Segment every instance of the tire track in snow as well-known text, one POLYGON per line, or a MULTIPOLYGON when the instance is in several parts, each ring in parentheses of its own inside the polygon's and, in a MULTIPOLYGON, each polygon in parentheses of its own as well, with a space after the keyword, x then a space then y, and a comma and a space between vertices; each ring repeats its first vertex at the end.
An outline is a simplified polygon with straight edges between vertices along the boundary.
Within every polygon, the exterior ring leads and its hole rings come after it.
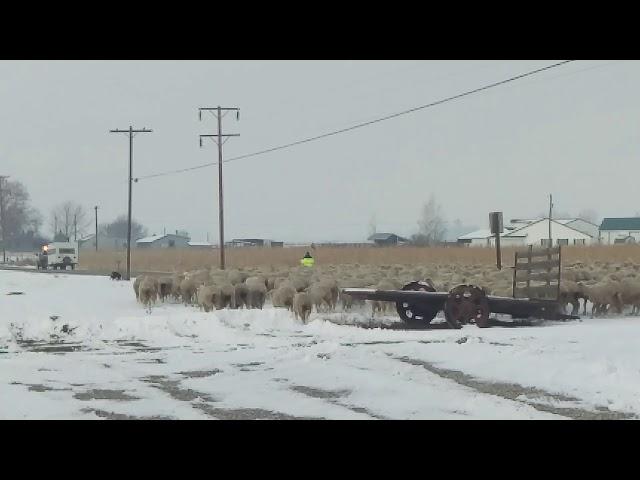
POLYGON ((596 407, 596 411, 573 407, 556 406, 530 400, 530 398, 549 398, 562 402, 579 402, 579 399, 561 394, 549 392, 539 388, 527 387, 512 383, 484 381, 460 371, 437 367, 433 363, 404 356, 400 357, 387 353, 388 356, 396 360, 416 366, 420 366, 431 373, 452 381, 458 384, 475 390, 480 393, 496 396, 506 400, 527 404, 539 411, 555 414, 577 420, 611 420, 638 419, 637 415, 630 413, 610 410, 606 407, 596 407))
POLYGON ((352 392, 349 390, 328 390, 299 385, 293 385, 288 388, 293 391, 314 398, 322 399, 329 403, 346 408, 356 413, 361 413, 378 420, 388 420, 388 418, 374 413, 364 407, 355 406, 339 400, 352 392))
POLYGON ((219 401, 211 395, 180 386, 180 380, 172 380, 165 376, 159 375, 146 376, 141 379, 167 394, 172 398, 179 401, 190 403, 192 407, 201 411, 212 418, 220 420, 319 420, 324 419, 319 417, 301 417, 275 411, 258 408, 239 408, 217 407, 214 405, 219 401))

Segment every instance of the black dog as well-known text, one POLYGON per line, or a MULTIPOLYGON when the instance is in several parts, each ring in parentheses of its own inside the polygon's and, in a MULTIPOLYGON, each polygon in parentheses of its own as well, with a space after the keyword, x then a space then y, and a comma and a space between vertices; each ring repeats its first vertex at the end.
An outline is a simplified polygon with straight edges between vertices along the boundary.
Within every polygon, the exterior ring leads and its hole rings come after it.
POLYGON ((120 273, 115 271, 113 271, 110 276, 111 279, 114 280, 121 280, 122 277, 120 273))

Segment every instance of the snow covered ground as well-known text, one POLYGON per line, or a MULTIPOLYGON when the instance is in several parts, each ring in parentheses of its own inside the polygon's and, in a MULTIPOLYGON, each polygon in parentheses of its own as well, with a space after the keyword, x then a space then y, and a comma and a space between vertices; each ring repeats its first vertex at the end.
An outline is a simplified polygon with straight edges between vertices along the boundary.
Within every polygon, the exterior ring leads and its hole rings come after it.
POLYGON ((0 271, 0 419, 34 418, 49 419, 136 418, 215 419, 501 419, 634 418, 640 414, 640 318, 594 319, 565 323, 549 322, 537 327, 479 329, 472 325, 459 330, 403 331, 346 325, 350 323, 368 324, 366 313, 312 315, 309 325, 298 324, 289 312, 279 309, 202 312, 195 308, 172 304, 159 305, 148 315, 136 301, 130 282, 112 282, 108 277, 0 271))

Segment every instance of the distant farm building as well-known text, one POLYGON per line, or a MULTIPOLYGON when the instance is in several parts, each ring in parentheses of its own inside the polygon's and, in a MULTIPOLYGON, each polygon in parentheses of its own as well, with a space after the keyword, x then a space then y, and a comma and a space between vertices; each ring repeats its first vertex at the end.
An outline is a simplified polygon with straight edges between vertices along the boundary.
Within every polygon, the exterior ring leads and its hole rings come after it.
POLYGON ((173 234, 155 235, 143 238, 136 241, 136 246, 139 248, 187 248, 190 238, 181 232, 180 234, 173 234))
MULTIPOLYGON (((547 246, 549 237, 549 218, 544 218, 527 220, 516 219, 511 221, 510 225, 506 225, 500 236, 502 246, 547 246)), ((553 245, 567 246, 572 245, 588 245, 596 242, 598 237, 597 232, 597 226, 581 219, 551 219, 551 237, 553 245)), ((458 243, 465 246, 476 247, 488 247, 495 246, 495 238, 488 229, 480 230, 458 237, 458 243)))
POLYGON ((624 218, 604 218, 599 229, 599 238, 601 243, 607 245, 615 244, 634 243, 640 242, 640 217, 628 217, 624 218))
MULTIPOLYGON (((127 245, 127 239, 123 238, 113 237, 101 234, 98 234, 98 250, 119 250, 126 249, 127 245)), ((94 234, 78 240, 79 250, 96 250, 96 236, 94 234)))
POLYGON ((393 233, 377 233, 368 237, 368 241, 371 242, 377 246, 393 246, 408 243, 409 240, 393 233))
POLYGON ((208 242, 199 242, 189 241, 187 244, 190 249, 210 249, 214 248, 214 245, 208 242))
POLYGON ((226 245, 230 247, 283 247, 285 242, 281 241, 275 241, 267 239, 234 239, 226 244, 226 245))

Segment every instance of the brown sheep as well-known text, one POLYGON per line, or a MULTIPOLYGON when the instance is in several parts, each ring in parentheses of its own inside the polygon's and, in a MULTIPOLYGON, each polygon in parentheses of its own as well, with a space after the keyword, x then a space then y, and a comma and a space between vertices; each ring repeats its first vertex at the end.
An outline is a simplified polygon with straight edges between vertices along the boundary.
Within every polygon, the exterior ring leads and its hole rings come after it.
POLYGON ((248 277, 244 282, 247 286, 252 285, 262 285, 267 286, 267 281, 264 277, 260 276, 251 276, 253 277, 248 277))
POLYGON ((193 300, 199 285, 193 278, 185 278, 180 284, 180 292, 182 300, 185 305, 193 303, 193 300))
POLYGON ((332 299, 332 308, 334 308, 337 303, 339 295, 339 291, 338 284, 336 280, 332 278, 325 278, 318 281, 319 284, 326 287, 330 290, 332 299))
POLYGON ((242 283, 235 284, 235 296, 236 308, 249 308, 248 297, 248 288, 246 284, 242 283))
POLYGON ((300 318, 304 324, 309 317, 312 309, 312 303, 307 293, 299 292, 295 294, 293 301, 293 309, 296 320, 300 318))
POLYGON ((243 273, 238 270, 230 270, 227 275, 227 279, 230 284, 235 285, 239 283, 242 283, 246 277, 243 273))
POLYGON ((149 277, 145 277, 141 282, 139 288, 139 298, 142 304, 146 306, 150 313, 151 309, 151 305, 157 301, 158 295, 157 281, 149 277))
POLYGON ((171 295, 175 301, 179 301, 181 296, 180 287, 181 282, 183 281, 185 277, 184 274, 174 274, 172 277, 171 295))
POLYGON ((333 302, 333 296, 330 288, 325 285, 317 284, 313 284, 305 290, 311 302, 315 307, 317 312, 325 311, 329 311, 335 307, 335 304, 333 302))
POLYGON ((139 288, 140 284, 145 277, 144 275, 137 276, 133 284, 133 288, 136 296, 136 300, 139 300, 139 288))
POLYGON ((266 300, 267 288, 264 283, 256 282, 250 282, 246 285, 248 290, 247 297, 248 303, 250 308, 262 309, 266 300))
POLYGON ((167 297, 172 294, 173 286, 173 281, 172 277, 160 277, 158 280, 158 293, 160 298, 163 303, 167 297))
POLYGON ((296 292, 295 288, 289 285, 285 285, 273 291, 272 298, 272 303, 274 307, 284 307, 288 310, 293 310, 293 299, 296 292))
POLYGON ((290 277, 290 281, 293 286, 296 290, 298 292, 300 292, 304 290, 310 286, 310 281, 306 278, 301 275, 298 276, 290 277))
POLYGON ((235 309, 236 307, 236 291, 235 286, 229 283, 225 283, 220 286, 220 293, 219 300, 217 305, 218 309, 228 308, 235 309))
POLYGON ((205 312, 209 312, 215 309, 216 301, 220 293, 219 288, 215 286, 209 285, 201 285, 197 290, 196 296, 197 298, 197 303, 205 312))
POLYGON ((620 289, 622 304, 625 306, 631 306, 632 308, 631 314, 634 315, 638 314, 640 307, 640 281, 628 279, 624 279, 620 285, 620 289))
POLYGON ((603 283, 586 288, 586 292, 593 305, 591 317, 607 314, 610 307, 614 307, 618 313, 622 313, 622 302, 621 295, 619 291, 619 285, 614 283, 603 283))
MULTIPOLYGON (((390 302, 379 301, 373 300, 375 301, 371 301, 372 309, 372 314, 374 317, 377 312, 385 314, 391 304, 390 302)), ((388 280, 382 280, 374 288, 378 290, 394 290, 397 288, 392 281, 388 280)))

